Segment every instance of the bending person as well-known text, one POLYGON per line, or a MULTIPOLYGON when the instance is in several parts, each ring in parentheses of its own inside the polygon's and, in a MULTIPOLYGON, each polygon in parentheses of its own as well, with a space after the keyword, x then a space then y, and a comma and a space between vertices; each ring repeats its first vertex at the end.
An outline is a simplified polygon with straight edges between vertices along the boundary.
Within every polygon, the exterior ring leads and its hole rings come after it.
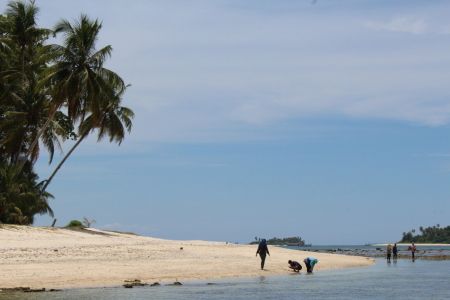
POLYGON ((312 273, 314 267, 317 262, 318 264, 318 260, 316 258, 310 257, 308 257, 304 259, 304 262, 307 268, 307 272, 310 273, 312 273))
POLYGON ((266 254, 267 254, 270 256, 266 242, 266 239, 262 239, 259 245, 255 256, 257 256, 259 253, 261 260, 261 268, 263 271, 265 262, 266 254))
POLYGON ((289 268, 293 269, 294 272, 299 272, 302 268, 302 267, 297 261, 293 261, 289 260, 288 263, 290 265, 289 268))

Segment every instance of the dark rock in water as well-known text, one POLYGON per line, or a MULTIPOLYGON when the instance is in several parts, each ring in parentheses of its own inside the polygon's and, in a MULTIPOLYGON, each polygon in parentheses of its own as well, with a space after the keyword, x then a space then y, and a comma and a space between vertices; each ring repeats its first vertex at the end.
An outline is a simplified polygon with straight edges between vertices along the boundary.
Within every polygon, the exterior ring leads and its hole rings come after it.
POLYGON ((24 290, 24 292, 43 292, 47 289, 43 288, 41 289, 32 289, 24 290))
POLYGON ((51 289, 48 291, 52 292, 63 291, 60 289, 51 289))
POLYGON ((150 286, 158 286, 161 284, 157 282, 152 283, 154 284, 150 284, 150 286))
POLYGON ((140 286, 145 286, 149 284, 145 283, 142 283, 141 280, 136 279, 134 280, 127 280, 123 281, 125 282, 124 287, 125 285, 140 286))
POLYGON ((123 282, 133 283, 137 282, 141 282, 141 280, 136 279, 134 280, 126 280, 123 282))
POLYGON ((215 285, 217 283, 207 283, 207 285, 215 285))
POLYGON ((131 284, 124 284, 123 286, 126 288, 133 288, 133 285, 131 284))
POLYGON ((172 284, 168 284, 165 286, 179 286, 183 285, 179 282, 175 282, 172 284))
POLYGON ((0 288, 1 291, 6 292, 10 292, 21 291, 30 290, 30 287, 16 287, 12 288, 0 288))

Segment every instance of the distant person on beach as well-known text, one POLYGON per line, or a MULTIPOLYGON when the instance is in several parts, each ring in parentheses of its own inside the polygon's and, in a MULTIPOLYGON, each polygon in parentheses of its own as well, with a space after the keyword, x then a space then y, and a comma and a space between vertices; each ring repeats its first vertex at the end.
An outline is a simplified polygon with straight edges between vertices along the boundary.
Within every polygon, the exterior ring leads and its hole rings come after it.
POLYGON ((304 262, 307 268, 307 272, 310 273, 312 273, 313 269, 315 264, 319 262, 318 261, 316 258, 310 257, 308 257, 304 259, 304 262))
POLYGON ((264 268, 265 261, 266 255, 267 254, 270 256, 266 242, 266 239, 262 239, 259 245, 255 256, 257 256, 259 253, 261 260, 261 270, 265 269, 264 268))
POLYGON ((293 269, 295 273, 296 272, 299 272, 302 268, 302 267, 297 261, 293 261, 289 260, 288 262, 289 266, 289 268, 293 269))
POLYGON ((387 260, 387 262, 390 262, 391 254, 391 246, 389 243, 386 248, 387 260))
POLYGON ((392 249, 393 255, 393 259, 396 260, 397 258, 398 248, 397 250, 397 245, 395 242, 394 245, 392 249))
POLYGON ((411 243, 413 244, 409 247, 411 251, 412 255, 412 260, 415 260, 415 257, 416 247, 414 243, 411 243))

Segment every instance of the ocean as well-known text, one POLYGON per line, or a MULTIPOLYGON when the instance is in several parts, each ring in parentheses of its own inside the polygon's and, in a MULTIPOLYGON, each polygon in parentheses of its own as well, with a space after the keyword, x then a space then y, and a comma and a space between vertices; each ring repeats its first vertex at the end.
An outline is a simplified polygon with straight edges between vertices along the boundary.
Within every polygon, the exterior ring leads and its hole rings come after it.
MULTIPOLYGON (((379 260, 374 266, 345 269, 316 271, 308 275, 304 270, 300 273, 288 272, 282 275, 277 275, 224 279, 199 280, 183 282, 183 286, 167 286, 163 285, 154 287, 147 286, 128 289, 122 287, 106 288, 85 288, 65 289, 59 292, 31 293, 13 293, 0 295, 0 299, 10 300, 15 299, 35 300, 48 299, 182 299, 346 299, 450 299, 450 261, 397 259, 397 262, 388 263, 384 260, 379 260)), ((266 267, 270 269, 270 258, 266 267)))

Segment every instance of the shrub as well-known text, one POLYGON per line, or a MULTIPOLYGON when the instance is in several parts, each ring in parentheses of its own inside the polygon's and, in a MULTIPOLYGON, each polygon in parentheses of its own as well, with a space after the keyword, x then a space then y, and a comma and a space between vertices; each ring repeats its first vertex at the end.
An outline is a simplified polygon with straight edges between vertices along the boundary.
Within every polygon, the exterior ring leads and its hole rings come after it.
POLYGON ((83 224, 80 221, 76 220, 72 220, 72 222, 71 220, 67 226, 66 224, 66 227, 71 228, 84 228, 83 224))

